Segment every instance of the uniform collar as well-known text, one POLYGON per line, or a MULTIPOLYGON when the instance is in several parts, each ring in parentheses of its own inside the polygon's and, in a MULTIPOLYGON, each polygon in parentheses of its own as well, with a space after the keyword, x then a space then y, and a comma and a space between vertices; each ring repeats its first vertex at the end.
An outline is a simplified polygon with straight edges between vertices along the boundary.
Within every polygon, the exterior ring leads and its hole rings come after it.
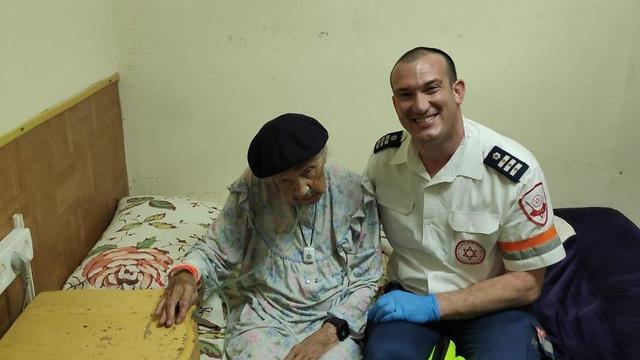
POLYGON ((431 179, 423 165, 416 148, 412 144, 411 138, 407 131, 403 132, 403 140, 401 145, 390 161, 390 165, 396 165, 406 163, 410 169, 422 177, 428 180, 436 180, 436 182, 451 182, 458 176, 463 176, 472 178, 478 180, 482 179, 485 169, 483 163, 483 150, 481 141, 480 141, 475 123, 465 118, 463 118, 465 134, 462 142, 448 163, 431 179))

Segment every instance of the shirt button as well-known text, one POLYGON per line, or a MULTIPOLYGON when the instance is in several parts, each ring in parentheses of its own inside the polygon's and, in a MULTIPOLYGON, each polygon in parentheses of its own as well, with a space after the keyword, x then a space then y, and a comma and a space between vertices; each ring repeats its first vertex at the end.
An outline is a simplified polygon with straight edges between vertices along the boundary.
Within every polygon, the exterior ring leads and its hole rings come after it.
POLYGON ((319 281, 317 278, 313 281, 316 283, 320 282, 319 281))
POLYGON ((310 284, 310 280, 308 279, 306 279, 305 282, 306 284, 310 284))
POLYGON ((470 231, 474 231, 475 230, 475 226, 474 225, 470 225, 469 229, 470 231))

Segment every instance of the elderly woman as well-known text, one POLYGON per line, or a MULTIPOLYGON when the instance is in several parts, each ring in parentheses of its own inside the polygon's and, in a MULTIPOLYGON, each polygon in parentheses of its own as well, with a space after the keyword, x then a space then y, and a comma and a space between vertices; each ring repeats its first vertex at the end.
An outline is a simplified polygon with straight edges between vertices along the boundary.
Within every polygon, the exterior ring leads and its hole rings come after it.
POLYGON ((266 123, 251 142, 248 153, 249 169, 229 187, 230 193, 222 212, 211 228, 205 241, 198 243, 172 272, 168 287, 156 310, 160 324, 169 327, 182 321, 188 308, 198 300, 197 292, 209 293, 216 290, 239 270, 238 289, 242 297, 232 305, 227 318, 225 340, 227 357, 233 359, 361 359, 361 351, 355 340, 362 338, 366 321, 366 311, 376 290, 376 283, 381 275, 381 262, 376 204, 370 193, 363 193, 360 176, 341 167, 326 165, 328 132, 315 119, 299 114, 284 114, 266 123))

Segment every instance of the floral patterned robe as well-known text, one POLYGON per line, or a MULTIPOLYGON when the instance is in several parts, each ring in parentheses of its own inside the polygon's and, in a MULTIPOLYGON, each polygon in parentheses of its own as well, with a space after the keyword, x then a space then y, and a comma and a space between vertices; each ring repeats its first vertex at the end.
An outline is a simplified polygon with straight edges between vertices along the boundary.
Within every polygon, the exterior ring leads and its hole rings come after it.
POLYGON ((375 200, 371 193, 363 193, 360 175, 340 167, 327 165, 325 169, 327 191, 315 205, 295 207, 285 202, 272 179, 258 179, 248 170, 229 187, 230 193, 222 212, 210 229, 206 241, 198 242, 182 261, 196 266, 201 273, 205 294, 210 294, 225 286, 234 288, 242 296, 233 303, 227 317, 226 352, 228 358, 283 358, 292 347, 321 327, 328 316, 335 316, 346 320, 350 324, 351 337, 339 343, 322 358, 361 359, 360 350, 353 340, 363 337, 367 309, 376 291, 376 283, 382 273, 378 218, 375 200), (316 260, 310 264, 304 263, 302 257, 305 240, 313 246, 316 260))

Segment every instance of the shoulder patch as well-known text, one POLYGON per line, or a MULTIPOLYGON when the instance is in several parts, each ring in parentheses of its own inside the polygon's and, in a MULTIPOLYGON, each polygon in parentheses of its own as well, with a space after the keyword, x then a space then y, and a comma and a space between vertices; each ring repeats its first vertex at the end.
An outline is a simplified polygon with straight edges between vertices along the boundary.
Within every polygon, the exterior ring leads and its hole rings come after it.
POLYGON ((402 131, 396 131, 398 132, 393 132, 385 135, 378 140, 375 145, 374 150, 374 154, 382 150, 389 148, 396 147, 396 148, 400 146, 402 142, 402 131))
POLYGON ((497 146, 494 146, 485 158, 483 162, 503 175, 516 184, 529 167, 528 165, 519 159, 497 146))

